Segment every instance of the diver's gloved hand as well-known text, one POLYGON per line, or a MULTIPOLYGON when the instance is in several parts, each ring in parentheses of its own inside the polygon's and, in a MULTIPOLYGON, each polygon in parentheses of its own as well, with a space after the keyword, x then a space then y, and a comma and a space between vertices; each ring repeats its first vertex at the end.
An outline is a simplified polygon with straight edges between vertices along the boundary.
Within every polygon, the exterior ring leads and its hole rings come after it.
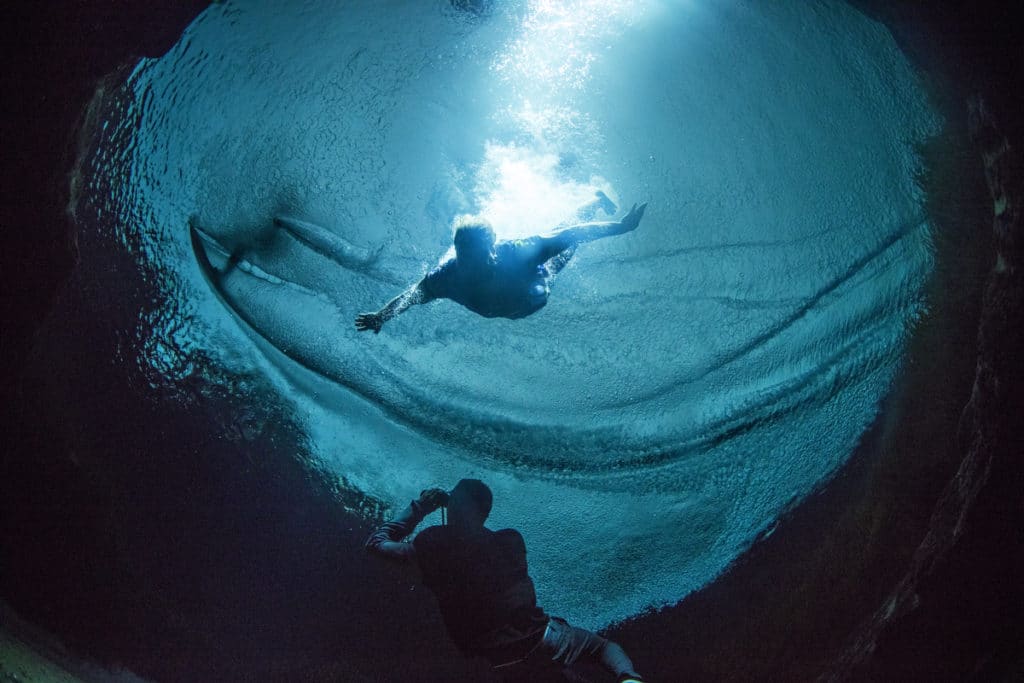
POLYGON ((447 505, 448 499, 448 492, 439 488, 431 488, 421 492, 420 498, 415 501, 416 505, 423 514, 429 514, 441 507, 447 505))
POLYGON ((623 232, 631 231, 637 228, 646 208, 647 204, 646 202, 641 205, 634 204, 628 213, 620 222, 623 227, 623 232))

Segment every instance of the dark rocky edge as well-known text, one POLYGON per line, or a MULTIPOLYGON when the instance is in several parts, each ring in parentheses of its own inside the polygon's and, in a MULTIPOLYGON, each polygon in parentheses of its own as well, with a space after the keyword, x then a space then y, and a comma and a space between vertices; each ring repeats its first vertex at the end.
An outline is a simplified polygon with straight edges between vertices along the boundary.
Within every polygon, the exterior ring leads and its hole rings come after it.
MULTIPOLYGON (((0 472, 0 597, 34 627, 21 634, 48 651, 130 669, 154 680, 488 680, 481 667, 461 661, 444 638, 432 605, 403 574, 367 562, 338 576, 341 548, 356 545, 380 510, 302 456, 304 436, 285 405, 266 404, 257 378, 221 378, 220 391, 199 380, 173 396, 154 390, 132 362, 132 340, 110 321, 92 315, 102 294, 74 275, 79 246, 69 206, 78 130, 101 81, 142 55, 162 55, 206 2, 161 6, 123 1, 22 5, 10 12, 4 43, 8 100, 3 139, 11 147, 4 170, 2 392, 4 449, 0 472), (144 439, 124 424, 154 425, 144 439), (75 326, 52 323, 54 315, 75 317, 75 326), (74 403, 53 404, 52 396, 78 397, 74 403)), ((716 582, 674 607, 611 629, 653 680, 1018 680, 1024 677, 1024 541, 1021 338, 1024 331, 1021 261, 1022 40, 1008 3, 986 2, 965 6, 866 1, 855 3, 887 23, 910 56, 957 81, 936 94, 952 117, 946 140, 925 151, 932 215, 960 229, 944 231, 932 313, 915 336, 904 377, 856 456, 831 483, 791 512, 716 582)), ((142 307, 157 286, 137 273, 128 285, 142 307)), ((112 277, 130 275, 136 266, 127 256, 112 277)))
POLYGON ((948 118, 945 134, 922 150, 928 171, 921 180, 928 194, 928 212, 937 226, 938 265, 930 296, 930 314, 918 325, 901 379, 856 453, 835 479, 781 519, 772 531, 711 584, 674 607, 619 625, 610 632, 632 651, 649 651, 656 665, 645 671, 663 680, 1021 680, 1024 676, 1024 545, 1020 531, 1024 526, 1024 439, 1022 433, 1024 363, 1018 356, 1024 330, 1024 299, 1020 271, 1021 145, 1024 141, 1024 65, 1020 27, 1003 3, 975 3, 969 7, 909 1, 892 3, 864 0, 853 3, 889 27, 901 46, 923 72, 934 102, 948 118))
POLYGON ((1024 544, 1021 537, 1024 519, 1024 442, 1020 423, 1024 401, 1022 362, 1016 353, 1024 347, 1024 162, 997 126, 984 100, 974 99, 969 108, 969 133, 981 156, 992 201, 996 259, 986 285, 977 342, 978 352, 975 379, 968 403, 962 413, 958 442, 965 456, 937 502, 926 533, 911 559, 910 567, 863 627, 854 636, 825 679, 900 678, 1007 680, 1024 677, 1024 591, 1020 584, 1020 571, 1024 566, 1024 544))

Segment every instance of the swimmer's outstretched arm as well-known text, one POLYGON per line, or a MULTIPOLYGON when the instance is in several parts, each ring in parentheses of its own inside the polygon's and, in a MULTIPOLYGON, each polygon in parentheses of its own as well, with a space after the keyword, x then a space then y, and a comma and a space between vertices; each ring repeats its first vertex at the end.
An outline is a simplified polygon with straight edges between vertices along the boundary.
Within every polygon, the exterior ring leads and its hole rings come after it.
POLYGON ((395 317, 413 305, 426 303, 435 299, 422 287, 424 282, 420 281, 394 298, 378 311, 369 313, 362 313, 357 316, 355 322, 356 330, 361 331, 372 330, 376 333, 380 332, 382 325, 387 321, 395 317))
POLYGON ((639 205, 634 204, 630 211, 619 221, 582 223, 559 230, 552 235, 541 238, 544 251, 553 255, 581 242, 591 241, 605 237, 627 233, 637 228, 646 208, 647 203, 639 205))

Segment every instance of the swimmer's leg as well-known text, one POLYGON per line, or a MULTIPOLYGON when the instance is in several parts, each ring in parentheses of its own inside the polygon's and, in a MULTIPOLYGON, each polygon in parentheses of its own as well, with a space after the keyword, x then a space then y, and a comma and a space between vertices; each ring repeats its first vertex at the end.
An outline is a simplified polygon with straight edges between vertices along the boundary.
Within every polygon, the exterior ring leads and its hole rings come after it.
POLYGON ((596 217, 598 210, 604 210, 607 215, 612 216, 617 210, 617 206, 603 191, 597 190, 592 200, 577 209, 576 214, 578 222, 587 222, 591 221, 596 217))

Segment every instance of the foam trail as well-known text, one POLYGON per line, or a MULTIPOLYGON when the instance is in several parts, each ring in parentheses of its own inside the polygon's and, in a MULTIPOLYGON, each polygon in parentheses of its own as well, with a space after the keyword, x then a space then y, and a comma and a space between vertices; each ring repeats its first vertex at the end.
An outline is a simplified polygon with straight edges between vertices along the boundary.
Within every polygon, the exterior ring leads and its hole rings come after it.
MULTIPOLYGON (((293 282, 285 280, 265 270, 243 258, 241 250, 230 251, 190 220, 189 224, 190 240, 197 262, 204 275, 216 291, 220 291, 220 281, 235 268, 253 277, 274 285, 279 285, 312 296, 320 296, 320 293, 293 282), (211 249, 222 257, 219 266, 214 264, 209 255, 207 248, 211 249)), ((225 302, 230 310, 236 310, 229 302, 225 302)))

